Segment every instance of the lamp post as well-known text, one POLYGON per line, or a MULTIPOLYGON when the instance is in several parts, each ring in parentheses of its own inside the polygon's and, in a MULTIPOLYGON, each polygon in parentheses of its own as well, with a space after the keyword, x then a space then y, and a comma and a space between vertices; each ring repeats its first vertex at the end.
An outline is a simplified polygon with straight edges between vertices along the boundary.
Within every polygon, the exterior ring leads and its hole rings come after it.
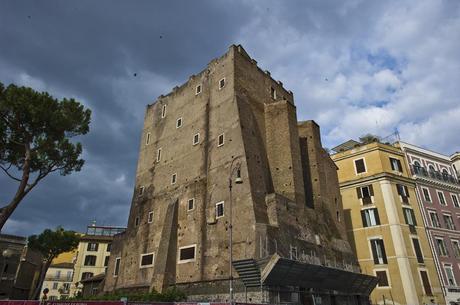
POLYGON ((239 157, 233 158, 231 163, 230 170, 229 181, 228 179, 229 185, 229 242, 229 294, 230 304, 233 304, 233 268, 232 264, 233 260, 233 253, 232 249, 233 239, 233 235, 232 212, 232 196, 233 176, 236 172, 235 184, 242 184, 243 182, 241 175, 241 163, 239 162, 235 164, 234 163, 239 157))
POLYGON ((3 276, 6 265, 7 259, 11 258, 14 254, 14 251, 10 249, 5 249, 2 253, 3 262, 0 275, 0 283, 2 280, 3 276))

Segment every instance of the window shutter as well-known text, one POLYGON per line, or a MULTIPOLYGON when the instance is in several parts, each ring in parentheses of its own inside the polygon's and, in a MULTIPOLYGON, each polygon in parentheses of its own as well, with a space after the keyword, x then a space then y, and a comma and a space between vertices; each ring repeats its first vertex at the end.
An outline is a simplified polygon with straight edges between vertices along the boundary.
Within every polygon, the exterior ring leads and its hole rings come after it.
POLYGON ((396 159, 390 158, 390 162, 391 168, 392 170, 396 170, 394 166, 394 160, 396 159))
POLYGON ((415 214, 413 210, 411 210, 411 214, 413 221, 414 226, 417 226, 417 222, 415 216, 415 214))
POLYGON ((409 194, 407 186, 403 185, 405 186, 403 186, 405 194, 406 197, 410 197, 409 194))
POLYGON ((376 244, 378 240, 371 240, 371 246, 373 257, 373 259, 375 264, 379 264, 379 262, 377 252, 376 246, 377 246, 376 244))
POLYGON ((413 240, 414 248, 418 263, 423 263, 424 261, 420 246, 419 241, 418 239, 411 239, 413 240))
POLYGON ((384 265, 385 264, 389 263, 387 261, 387 259, 385 249, 383 240, 378 240, 378 241, 381 246, 383 258, 384 265))
POLYGON ((420 272, 424 288, 426 294, 430 296, 432 296, 433 295, 426 271, 422 271, 422 269, 420 272))
POLYGON ((398 159, 397 158, 398 170, 398 171, 403 172, 401 161, 398 159))
POLYGON ((402 196, 403 196, 401 188, 403 187, 399 184, 396 184, 397 189, 397 193, 402 196))
POLYGON ((377 208, 374 209, 376 221, 377 226, 378 225, 380 225, 380 221, 379 217, 378 210, 377 208))
POLYGON ((407 215, 407 209, 404 209, 403 207, 403 213, 406 225, 407 224, 409 224, 408 218, 407 215))
POLYGON ((361 215, 363 226, 364 227, 368 227, 367 220, 366 222, 365 210, 361 210, 361 215))
POLYGON ((361 199, 362 198, 362 194, 361 189, 362 188, 358 187, 356 188, 357 192, 358 199, 361 199))
POLYGON ((372 184, 368 186, 369 188, 369 190, 370 196, 374 196, 374 193, 372 184))

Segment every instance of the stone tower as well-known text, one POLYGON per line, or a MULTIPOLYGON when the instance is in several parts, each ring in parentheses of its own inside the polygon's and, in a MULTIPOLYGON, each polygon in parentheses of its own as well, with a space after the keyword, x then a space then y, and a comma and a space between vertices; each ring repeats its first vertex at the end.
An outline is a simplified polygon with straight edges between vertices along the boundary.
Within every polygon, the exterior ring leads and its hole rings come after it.
POLYGON ((126 233, 115 237, 105 283, 104 291, 131 289, 161 291, 170 286, 178 286, 186 292, 191 300, 229 300, 230 268, 230 220, 232 224, 232 257, 235 299, 241 301, 299 302, 307 303, 315 296, 336 301, 342 299, 364 300, 375 285, 375 278, 361 275, 347 239, 343 221, 342 206, 335 165, 321 146, 319 127, 314 121, 298 122, 292 93, 284 88, 282 83, 273 79, 268 71, 262 71, 241 46, 232 45, 226 54, 211 61, 203 71, 190 77, 187 82, 147 107, 141 141, 135 188, 126 233), (242 184, 234 184, 235 177, 241 177, 242 184), (291 271, 280 274, 288 264, 291 271), (233 181, 231 195, 228 181, 233 181))

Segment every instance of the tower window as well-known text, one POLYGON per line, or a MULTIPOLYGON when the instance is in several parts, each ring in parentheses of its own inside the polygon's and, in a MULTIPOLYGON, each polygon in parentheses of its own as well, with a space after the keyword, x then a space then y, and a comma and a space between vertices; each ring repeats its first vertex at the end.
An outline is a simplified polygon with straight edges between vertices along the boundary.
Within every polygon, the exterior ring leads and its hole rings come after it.
POLYGON ((175 172, 171 177, 171 184, 175 184, 177 180, 177 175, 175 172))
POLYGON ((142 186, 139 188, 138 195, 141 196, 144 194, 145 188, 146 187, 142 186))
POLYGON ((354 161, 355 164, 356 174, 364 173, 366 172, 366 168, 364 158, 360 159, 358 159, 354 161))
POLYGON ((196 244, 191 246, 187 246, 179 248, 179 262, 177 263, 183 263, 195 261, 196 244))
POLYGON ((189 199, 188 198, 187 206, 187 210, 189 211, 194 209, 194 205, 195 199, 193 198, 189 199))
POLYGON ((140 263, 140 268, 145 268, 152 267, 154 262, 154 260, 153 253, 147 253, 145 254, 141 254, 140 263))
POLYGON ((195 145, 199 143, 200 139, 200 134, 198 133, 194 135, 193 140, 193 145, 195 145))
POLYGON ((182 118, 178 118, 176 122, 176 128, 178 128, 182 127, 182 118))
POLYGON ((223 88, 225 85, 225 78, 222 78, 219 82, 219 90, 223 88))
POLYGON ((162 108, 161 116, 163 119, 166 115, 166 105, 163 105, 162 108))
POLYGON ((160 162, 161 158, 162 147, 161 149, 160 147, 157 151, 157 155, 156 160, 158 162, 160 162))
POLYGON ((224 203, 223 201, 221 202, 216 203, 216 218, 219 218, 224 216, 224 203))
POLYGON ((269 88, 271 89, 271 95, 272 99, 276 99, 276 91, 273 87, 269 88))
POLYGON ((136 217, 135 220, 135 225, 136 227, 139 226, 140 219, 138 218, 140 217, 136 217))
POLYGON ((153 222, 154 212, 152 211, 150 211, 148 215, 148 223, 152 223, 153 222))
POLYGON ((196 85, 196 90, 195 94, 197 95, 201 93, 202 91, 202 87, 203 86, 199 85, 197 87, 196 85))
POLYGON ((224 134, 220 134, 218 137, 218 147, 223 146, 224 144, 224 134))
POLYGON ((113 276, 115 277, 118 276, 120 268, 120 264, 121 258, 119 257, 118 256, 115 260, 115 264, 113 276))
POLYGON ((146 135, 146 145, 149 145, 150 143, 150 139, 151 135, 152 134, 148 133, 146 135))

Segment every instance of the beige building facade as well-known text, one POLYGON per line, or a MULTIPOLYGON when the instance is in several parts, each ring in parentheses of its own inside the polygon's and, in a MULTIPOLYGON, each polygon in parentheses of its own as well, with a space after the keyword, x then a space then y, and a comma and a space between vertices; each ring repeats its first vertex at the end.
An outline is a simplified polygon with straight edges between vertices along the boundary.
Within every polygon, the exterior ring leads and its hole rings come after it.
POLYGON ((319 126, 312 121, 298 122, 293 94, 284 88, 282 82, 274 80, 268 71, 262 71, 241 46, 232 46, 225 55, 211 61, 203 71, 190 77, 186 83, 147 106, 142 134, 134 193, 126 232, 115 237, 105 281, 104 291, 123 290, 163 291, 172 285, 184 289, 190 300, 211 301, 286 302, 306 304, 318 303, 327 304, 364 304, 376 281, 374 277, 360 274, 356 259, 348 242, 343 220, 342 205, 337 177, 337 168, 321 145, 319 126))
POLYGON ((403 305, 430 304, 432 300, 439 304, 445 304, 445 302, 424 227, 424 223, 418 204, 414 181, 411 177, 403 152, 397 147, 377 142, 366 144, 350 141, 334 149, 338 152, 331 157, 339 169, 338 174, 349 238, 358 258, 362 272, 378 277, 378 284, 371 295, 371 302, 375 304, 399 304, 403 305))
POLYGON ((97 275, 104 274, 107 267, 114 235, 122 233, 125 229, 121 227, 101 226, 96 226, 95 224, 87 227, 87 232, 80 237, 80 241, 77 250, 72 280, 72 284, 70 288, 70 296, 75 296, 81 293, 83 286, 80 280, 85 280, 97 275))

